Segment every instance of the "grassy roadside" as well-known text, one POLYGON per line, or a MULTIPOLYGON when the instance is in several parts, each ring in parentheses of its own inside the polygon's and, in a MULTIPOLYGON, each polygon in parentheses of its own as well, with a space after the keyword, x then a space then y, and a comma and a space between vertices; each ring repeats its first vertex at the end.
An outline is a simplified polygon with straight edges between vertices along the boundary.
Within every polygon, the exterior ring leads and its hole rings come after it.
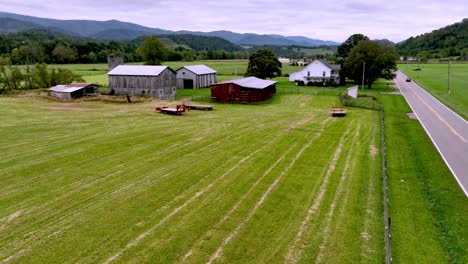
POLYGON ((468 230, 466 226, 468 219, 468 204, 466 198, 430 140, 417 120, 413 120, 407 117, 407 113, 411 112, 403 97, 396 95, 382 95, 378 98, 384 103, 386 112, 386 131, 389 190, 392 238, 392 251, 394 263, 468 263, 468 230))
POLYGON ((443 103, 466 119, 468 118, 468 91, 467 87, 468 83, 468 64, 451 64, 450 82, 451 94, 448 94, 448 64, 421 64, 421 71, 412 71, 413 68, 418 67, 414 64, 401 64, 397 67, 415 81, 422 87, 443 103))

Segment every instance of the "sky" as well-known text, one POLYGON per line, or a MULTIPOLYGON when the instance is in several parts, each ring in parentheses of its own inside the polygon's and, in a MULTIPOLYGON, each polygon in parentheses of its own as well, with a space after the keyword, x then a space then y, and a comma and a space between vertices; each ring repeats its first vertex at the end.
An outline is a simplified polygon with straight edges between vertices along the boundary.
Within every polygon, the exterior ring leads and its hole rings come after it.
POLYGON ((210 31, 227 30, 239 33, 275 34, 287 36, 303 36, 316 39, 344 42, 351 34, 360 33, 366 35, 371 39, 387 39, 397 42, 458 22, 468 17, 467 0, 377 0, 373 1, 355 0, 346 1, 330 0, 285 0, 279 1, 273 0, 157 0, 0 0, 0 11, 16 13, 26 15, 58 19, 117 20, 135 23, 145 26, 170 30, 210 31))

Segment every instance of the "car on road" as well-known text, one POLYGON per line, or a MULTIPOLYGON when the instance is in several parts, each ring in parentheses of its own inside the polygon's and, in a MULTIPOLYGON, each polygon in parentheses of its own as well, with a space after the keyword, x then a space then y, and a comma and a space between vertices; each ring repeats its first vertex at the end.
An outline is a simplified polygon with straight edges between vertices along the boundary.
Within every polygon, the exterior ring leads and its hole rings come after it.
POLYGON ((410 78, 406 78, 406 82, 411 82, 411 79, 410 78))

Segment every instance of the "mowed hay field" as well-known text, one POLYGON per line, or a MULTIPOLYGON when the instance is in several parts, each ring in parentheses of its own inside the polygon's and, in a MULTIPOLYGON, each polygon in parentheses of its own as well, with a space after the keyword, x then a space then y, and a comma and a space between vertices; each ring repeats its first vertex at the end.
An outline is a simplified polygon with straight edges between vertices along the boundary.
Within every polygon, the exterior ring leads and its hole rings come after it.
POLYGON ((249 263, 380 263, 384 261, 379 115, 377 111, 350 109, 346 118, 332 118, 329 114, 329 107, 339 104, 337 96, 281 95, 261 105, 246 105, 214 104, 215 111, 192 111, 182 116, 169 116, 156 113, 154 107, 169 103, 155 100, 136 104, 117 104, 81 101, 62 103, 38 97, 0 97, 1 127, 0 150, 2 154, 0 161, 0 262, 23 263, 249 263))
POLYGON ((417 64, 399 64, 398 68, 403 71, 406 75, 410 77, 422 87, 443 103, 462 116, 466 119, 468 119, 468 64, 454 63, 450 65, 450 83, 451 95, 448 94, 448 63, 444 64, 420 64, 422 71, 413 71, 413 68, 417 68, 417 64))

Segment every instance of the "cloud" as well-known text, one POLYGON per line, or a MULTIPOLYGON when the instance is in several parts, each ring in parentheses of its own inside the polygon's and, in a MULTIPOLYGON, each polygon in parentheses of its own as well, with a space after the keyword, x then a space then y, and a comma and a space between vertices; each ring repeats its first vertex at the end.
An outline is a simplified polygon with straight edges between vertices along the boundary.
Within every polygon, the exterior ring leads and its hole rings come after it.
POLYGON ((377 1, 361 0, 342 1, 332 0, 301 1, 295 0, 288 1, 270 0, 242 0, 230 1, 208 0, 204 1, 186 0, 175 1, 169 0, 68 0, 65 5, 62 0, 30 0, 26 1, 0 0, 3 11, 35 16, 62 19, 118 20, 136 23, 146 26, 172 30, 190 30, 201 31, 228 30, 241 33, 276 34, 287 35, 299 35, 328 40, 343 41, 351 34, 362 33, 373 39, 387 38, 394 41, 399 41, 460 21, 468 14, 465 1, 455 0, 449 1, 411 0, 377 1))

